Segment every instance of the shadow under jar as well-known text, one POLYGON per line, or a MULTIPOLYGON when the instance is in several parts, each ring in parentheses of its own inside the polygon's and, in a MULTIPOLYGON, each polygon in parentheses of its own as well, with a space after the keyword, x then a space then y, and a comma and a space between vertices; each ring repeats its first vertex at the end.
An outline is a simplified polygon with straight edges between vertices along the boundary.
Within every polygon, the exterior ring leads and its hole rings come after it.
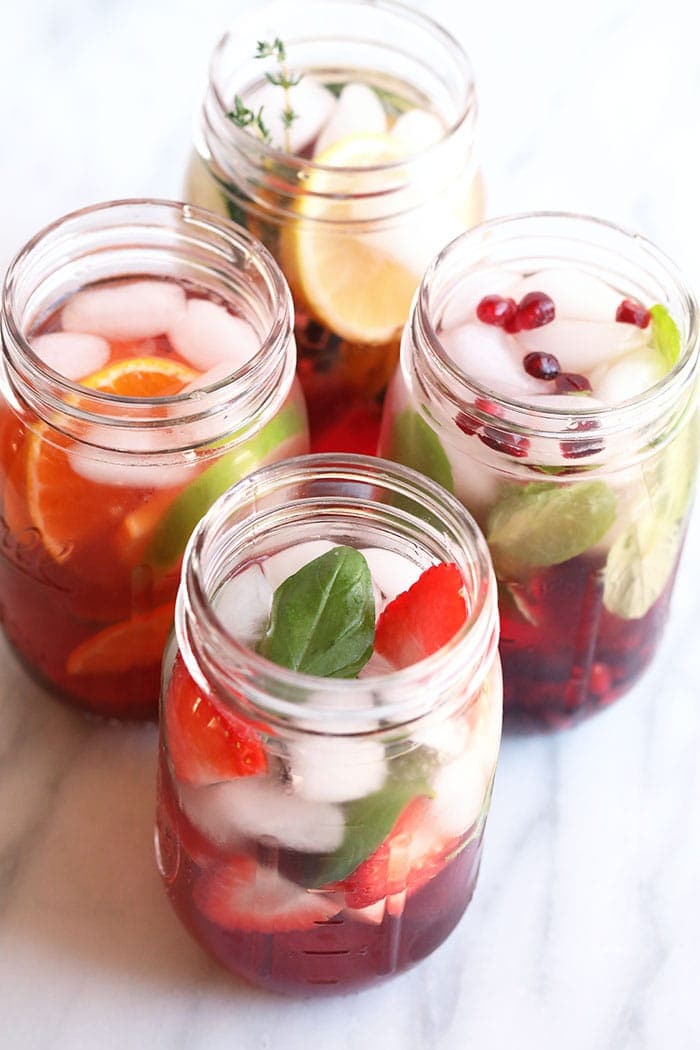
POLYGON ((565 726, 624 694, 644 671, 660 643, 692 499, 697 461, 696 381, 698 356, 697 305, 672 263, 647 241, 599 220, 560 214, 534 214, 486 223, 451 244, 428 269, 404 336, 400 364, 385 405, 380 454, 420 469, 455 493, 476 518, 488 540, 498 578, 505 715, 554 726, 565 726))
POLYGON ((156 715, 163 647, 171 630, 181 555, 194 525, 221 492, 257 466, 308 450, 308 434, 303 396, 296 381, 291 297, 271 256, 245 232, 193 207, 156 201, 124 201, 95 206, 67 216, 39 233, 17 256, 9 268, 2 299, 0 395, 0 617, 5 634, 29 671, 62 698, 89 711, 107 716, 139 718, 156 715))
MULTIPOLYGON (((460 504, 425 477, 369 457, 306 456, 256 472, 220 499, 196 530, 185 557, 176 621, 177 652, 166 661, 162 705, 156 848, 159 867, 172 904, 190 933, 225 967, 249 981, 277 991, 314 995, 369 985, 409 967, 437 948, 457 924, 474 891, 500 736, 501 692, 495 583, 484 539, 460 504), (374 594, 371 622, 373 653, 356 677, 326 677, 272 661, 258 652, 268 616, 282 620, 279 591, 299 583, 298 569, 349 551, 354 560, 365 558, 374 594), (413 625, 393 634, 392 645, 415 641, 444 615, 436 592, 449 577, 463 607, 456 631, 427 657, 399 667, 387 639, 389 619, 411 615, 413 625)), ((327 604, 320 619, 335 615, 327 604)))
POLYGON ((295 305, 298 370, 309 408, 312 450, 375 453, 382 399, 397 360, 400 333, 422 273, 439 249, 483 217, 481 182, 475 167, 476 98, 471 67, 459 44, 429 17, 391 0, 313 0, 257 7, 244 13, 214 51, 196 146, 185 184, 185 198, 229 217, 250 229, 274 254, 290 284, 295 305), (256 59, 256 42, 282 41, 283 52, 256 59), (295 82, 287 91, 267 78, 295 82), (284 127, 284 112, 292 114, 292 123, 284 127))

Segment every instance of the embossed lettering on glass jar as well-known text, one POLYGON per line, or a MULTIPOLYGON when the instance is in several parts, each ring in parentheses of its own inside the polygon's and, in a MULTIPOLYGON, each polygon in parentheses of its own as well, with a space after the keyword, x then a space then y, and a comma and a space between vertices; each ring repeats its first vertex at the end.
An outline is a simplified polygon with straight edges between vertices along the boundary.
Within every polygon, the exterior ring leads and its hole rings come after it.
POLYGON ((162 652, 171 627, 181 555, 193 526, 221 492, 256 466, 306 451, 308 439, 303 396, 295 378, 292 306, 287 286, 272 257, 246 233, 194 207, 155 201, 125 201, 97 206, 69 215, 42 231, 17 256, 8 271, 3 294, 0 418, 0 610, 4 632, 29 670, 61 697, 92 712, 119 717, 148 717, 156 713, 162 652))
POLYGON ((382 455, 421 469, 458 496, 478 520, 488 540, 498 577, 505 713, 555 725, 566 724, 624 694, 646 668, 659 642, 666 618, 693 493, 697 456, 696 394, 699 326, 695 301, 672 263, 647 241, 599 220, 562 214, 534 214, 486 223, 451 244, 428 269, 404 335, 400 365, 386 401, 380 449, 382 455))
POLYGON ((298 370, 309 408, 313 449, 375 452, 382 398, 397 359, 400 333, 421 275, 439 249, 483 217, 481 183, 475 165, 476 100, 471 65, 458 43, 429 17, 392 0, 315 0, 267 5, 244 12, 214 52, 196 147, 186 180, 185 198, 245 224, 272 252, 289 280, 295 305, 298 370), (255 123, 240 128, 230 117, 237 105, 258 115, 262 104, 261 120, 271 139, 263 143, 255 123), (256 58, 256 43, 275 40, 285 45, 281 68, 274 57, 256 58), (265 80, 267 75, 279 80, 280 67, 290 81, 303 78, 286 93, 265 80), (281 108, 288 98, 295 117, 287 132, 281 131, 281 108))
MULTIPOLYGON (((393 464, 367 457, 305 456, 255 472, 219 500, 194 533, 185 557, 176 620, 177 651, 170 652, 164 672, 156 845, 159 866, 173 907, 190 932, 227 968, 251 981, 279 991, 319 994, 361 986, 402 971, 434 950, 454 928, 473 894, 500 737, 501 694, 495 582, 484 539, 460 504, 428 479, 393 464), (323 677, 282 666, 258 654, 266 620, 281 588, 298 583, 298 568, 350 548, 355 561, 365 559, 372 576, 374 653, 357 677, 323 677), (464 612, 449 640, 409 666, 388 662, 385 627, 392 608, 406 611, 404 586, 434 588, 442 574, 456 578, 464 612)), ((402 646, 422 624, 430 635, 439 612, 431 600, 393 640, 402 646)))

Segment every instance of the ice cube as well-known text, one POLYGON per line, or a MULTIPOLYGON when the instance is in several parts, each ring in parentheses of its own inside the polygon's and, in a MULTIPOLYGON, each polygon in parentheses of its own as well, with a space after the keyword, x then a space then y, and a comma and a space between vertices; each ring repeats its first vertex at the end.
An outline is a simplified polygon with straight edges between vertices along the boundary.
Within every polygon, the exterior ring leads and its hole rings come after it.
POLYGON ((624 355, 645 345, 648 335, 636 326, 609 321, 609 322, 557 319, 551 323, 535 329, 519 332, 516 337, 524 352, 537 351, 552 354, 557 358, 563 370, 586 375, 597 366, 611 362, 624 355))
POLYGON ((512 271, 480 269, 468 275, 459 285, 456 291, 447 302, 441 318, 441 327, 446 330, 468 322, 476 322, 476 309, 481 299, 488 295, 510 296, 510 290, 520 278, 519 274, 512 271))
MULTIPOLYGON (((117 450, 96 448, 92 450, 75 444, 68 453, 71 468, 76 474, 96 484, 138 488, 166 488, 186 484, 192 477, 192 467, 186 462, 164 463, 156 454, 163 441, 162 435, 155 431, 121 428, 118 433, 111 435, 117 450)), ((89 430, 85 437, 86 442, 90 442, 91 434, 89 430)))
POLYGON ((235 576, 226 581, 218 591, 213 603, 217 615, 226 628, 241 644, 254 647, 265 631, 269 618, 272 603, 273 589, 259 564, 254 564, 235 576))
POLYGON ((299 712, 300 725, 315 732, 328 732, 330 728, 337 734, 349 734, 362 732, 369 733, 379 728, 380 711, 374 706, 374 695, 372 690, 362 690, 354 688, 347 690, 334 690, 329 688, 310 693, 303 710, 299 712), (315 711, 333 711, 334 715, 331 722, 313 713, 315 711))
POLYGON ((432 816, 440 831, 448 836, 457 836, 469 830, 479 817, 484 803, 488 782, 479 752, 470 748, 458 758, 442 766, 435 776, 433 784, 434 796, 432 807, 432 816))
POLYGON ((99 336, 75 332, 54 332, 31 337, 29 341, 34 352, 47 366, 67 379, 72 381, 81 380, 103 368, 109 359, 110 351, 109 343, 99 336))
MULTIPOLYGON (((495 473, 491 462, 482 462, 472 454, 473 445, 468 442, 479 442, 478 437, 464 437, 465 443, 458 449, 450 445, 446 450, 451 464, 455 495, 471 513, 478 517, 496 502, 502 479, 495 473)), ((481 447, 479 453, 484 454, 481 447)))
POLYGON ((445 134, 445 128, 441 120, 434 114, 419 108, 414 108, 399 115, 392 127, 390 132, 391 136, 404 146, 408 155, 416 153, 433 145, 441 140, 445 134))
POLYGON ((341 844, 344 833, 344 819, 342 810, 336 805, 304 799, 270 777, 249 776, 200 788, 182 794, 182 802, 189 819, 211 840, 226 846, 232 845, 242 838, 272 837, 283 847, 303 852, 318 853, 332 852, 341 844))
POLYGON ((524 354, 514 339, 498 327, 475 323, 441 331, 439 337, 444 349, 457 366, 470 378, 490 389, 526 399, 535 394, 544 392, 552 388, 544 381, 535 379, 526 372, 522 363, 524 354))
POLYGON ((223 363, 228 364, 230 372, 237 371, 260 350, 261 342, 251 325, 242 319, 230 313, 222 306, 205 299, 194 298, 187 301, 185 313, 168 330, 168 337, 173 347, 192 367, 205 372, 223 363))
MULTIPOLYGON (((381 228, 367 232, 362 235, 363 242, 402 266, 409 272, 416 275, 416 282, 441 250, 464 231, 464 224, 446 202, 439 200, 412 210, 410 222, 405 220, 385 225, 381 228)), ((407 206, 411 206, 410 197, 406 196, 407 206)))
POLYGON ((390 602, 399 594, 409 589, 421 575, 422 569, 407 557, 394 551, 376 547, 369 547, 359 549, 366 559, 373 579, 380 591, 383 599, 383 604, 390 602))
POLYGON ((343 88, 330 117, 318 137, 314 150, 314 156, 317 157, 337 142, 352 135, 383 134, 387 133, 387 118, 383 107, 375 91, 367 85, 360 83, 350 83, 343 88))
POLYGON ((315 802, 340 803, 358 799, 377 791, 385 781, 387 771, 383 746, 375 741, 336 737, 320 737, 299 743, 290 744, 288 750, 290 767, 295 793, 302 798, 315 802))
MULTIPOLYGON (((182 388, 181 393, 192 393, 214 385, 229 377, 234 369, 230 361, 224 361, 216 364, 204 372, 182 388)), ((173 411, 180 412, 179 408, 173 411)))
POLYGON ((263 571, 274 591, 289 577, 293 575, 309 562, 319 557, 337 545, 328 541, 314 540, 298 544, 272 555, 261 563, 263 571))
POLYGON ((61 323, 64 331, 87 333, 115 340, 141 339, 161 335, 178 322, 185 312, 185 295, 181 287, 171 282, 152 279, 145 279, 83 289, 68 300, 61 312, 61 323))
POLYGON ((523 278, 512 287, 508 294, 517 301, 530 292, 539 291, 546 293, 555 303, 556 317, 560 319, 572 319, 589 321, 614 322, 616 311, 622 297, 611 286, 591 274, 577 269, 553 268, 535 273, 523 278))
POLYGON ((599 400, 607 404, 617 404, 634 397, 649 389, 659 381, 668 371, 659 352, 648 347, 621 359, 607 368, 601 367, 591 376, 591 382, 594 393, 599 400))
POLYGON ((374 903, 361 908, 344 908, 344 914, 349 919, 373 925, 380 925, 384 919, 387 901, 385 897, 374 903))
POLYGON ((256 112, 262 107, 262 119, 270 134, 270 144, 275 148, 294 154, 299 154, 312 144, 332 116, 337 104, 334 95, 316 79, 307 72, 297 84, 288 89, 288 94, 280 87, 267 82, 245 95, 245 104, 256 112), (290 126, 287 137, 283 115, 288 104, 296 115, 290 126))

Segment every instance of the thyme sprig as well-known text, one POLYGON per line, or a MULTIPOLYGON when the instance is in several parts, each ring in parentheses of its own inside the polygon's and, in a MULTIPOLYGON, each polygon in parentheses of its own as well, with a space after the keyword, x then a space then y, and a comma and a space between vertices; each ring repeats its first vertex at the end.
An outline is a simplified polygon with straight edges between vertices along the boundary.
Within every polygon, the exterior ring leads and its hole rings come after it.
MULTIPOLYGON (((286 49, 284 43, 278 36, 272 41, 258 41, 254 58, 258 59, 275 58, 279 66, 278 70, 266 72, 265 77, 272 86, 283 88, 284 94, 284 108, 281 115, 285 136, 285 150, 291 153, 290 127, 299 116, 292 108, 289 91, 301 81, 303 74, 292 75, 286 65, 286 49)), ((234 97, 234 108, 227 115, 236 125, 243 128, 253 126, 256 130, 265 144, 271 143, 271 134, 262 117, 264 107, 260 107, 257 113, 247 107, 239 95, 234 97)))

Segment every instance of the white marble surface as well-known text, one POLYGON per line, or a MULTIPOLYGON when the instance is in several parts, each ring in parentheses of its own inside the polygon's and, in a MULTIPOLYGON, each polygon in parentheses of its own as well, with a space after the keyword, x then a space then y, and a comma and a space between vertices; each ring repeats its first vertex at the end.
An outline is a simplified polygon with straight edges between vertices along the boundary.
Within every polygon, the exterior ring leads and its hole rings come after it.
MULTIPOLYGON (((221 973, 181 931, 160 890, 150 847, 156 732, 88 723, 44 696, 0 647, 0 1045, 4 1050, 110 1048, 202 1050, 380 1046, 384 1050, 695 1050, 700 1044, 697 992, 700 961, 700 649, 698 645, 700 522, 696 513, 681 571, 671 626, 659 657, 641 687, 614 708, 567 734, 505 739, 480 884, 471 910, 447 945, 416 970, 376 990, 318 1003, 280 999, 242 987, 221 973)), ((700 214, 697 201, 700 76, 690 0, 658 2, 537 0, 465 5, 444 1, 426 6, 457 30, 474 57, 482 102, 482 146, 491 214, 537 207, 561 207, 593 212, 635 227, 662 245, 700 282, 700 214)), ((0 267, 37 228, 71 208, 109 197, 150 194, 176 197, 210 46, 238 8, 232 0, 22 0, 3 0, 0 96, 2 109, 0 267)))

